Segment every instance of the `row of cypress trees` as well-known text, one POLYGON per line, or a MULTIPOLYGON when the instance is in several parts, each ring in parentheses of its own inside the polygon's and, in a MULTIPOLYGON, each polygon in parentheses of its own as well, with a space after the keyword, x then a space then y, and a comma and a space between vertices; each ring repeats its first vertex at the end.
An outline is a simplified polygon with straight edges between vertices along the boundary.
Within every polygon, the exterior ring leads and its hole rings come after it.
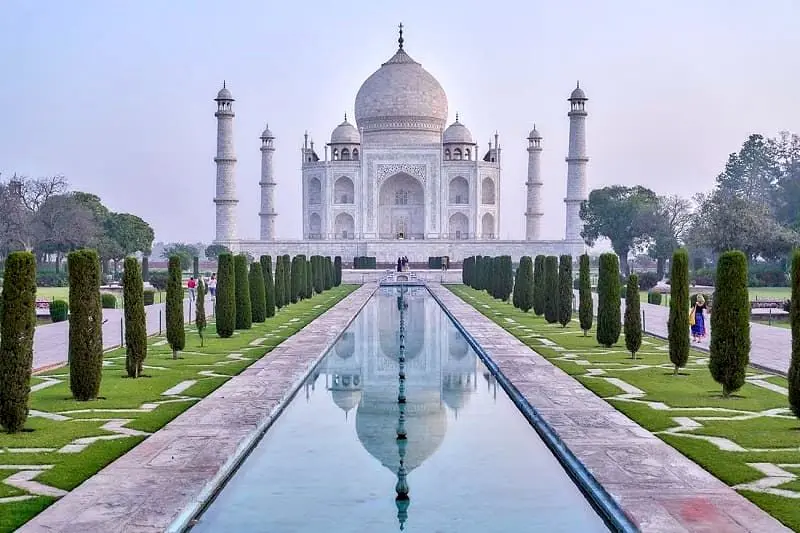
POLYGON ((514 275, 511 257, 506 255, 494 257, 488 256, 474 256, 466 258, 462 266, 462 279, 466 285, 479 290, 485 290, 494 297, 502 301, 507 301, 512 292, 514 281, 514 275))

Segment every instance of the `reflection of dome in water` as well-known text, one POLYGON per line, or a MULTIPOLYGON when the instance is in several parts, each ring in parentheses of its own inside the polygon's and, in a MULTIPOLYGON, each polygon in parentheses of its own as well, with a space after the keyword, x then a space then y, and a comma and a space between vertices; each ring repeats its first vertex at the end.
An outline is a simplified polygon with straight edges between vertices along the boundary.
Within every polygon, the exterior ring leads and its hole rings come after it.
POLYGON ((343 359, 346 359, 352 356, 355 352, 355 334, 351 331, 346 331, 341 336, 334 346, 334 350, 337 356, 343 359))
POLYGON ((460 332, 456 331, 453 331, 450 336, 449 343, 449 352, 450 356, 457 360, 463 359, 469 353, 469 344, 460 332))
MULTIPOLYGON (((400 320, 400 312, 397 306, 397 300, 393 298, 380 298, 379 303, 379 335, 381 352, 388 357, 395 359, 399 356, 400 342, 399 328, 400 320)), ((405 352, 407 360, 413 359, 421 353, 425 338, 425 312, 424 299, 406 298, 407 307, 404 313, 406 333, 405 342, 405 352)))
MULTIPOLYGON (((395 473, 400 465, 396 438, 399 415, 399 406, 393 394, 387 394, 384 399, 376 399, 370 395, 365 395, 358 407, 356 417, 356 430, 363 447, 385 467, 395 473)), ((415 394, 414 402, 410 394, 405 409, 407 440, 405 463, 406 468, 409 473, 422 464, 426 459, 434 454, 443 441, 447 428, 447 420, 445 412, 440 405, 438 391, 426 391, 424 401, 419 401, 420 394, 415 394)))
POLYGON ((348 412, 358 405, 361 398, 362 392, 359 390, 333 390, 331 393, 333 402, 341 409, 348 412))
POLYGON ((473 390, 473 383, 471 374, 457 374, 455 375, 447 375, 443 376, 443 389, 442 394, 444 401, 447 406, 455 411, 463 408, 466 404, 473 390))

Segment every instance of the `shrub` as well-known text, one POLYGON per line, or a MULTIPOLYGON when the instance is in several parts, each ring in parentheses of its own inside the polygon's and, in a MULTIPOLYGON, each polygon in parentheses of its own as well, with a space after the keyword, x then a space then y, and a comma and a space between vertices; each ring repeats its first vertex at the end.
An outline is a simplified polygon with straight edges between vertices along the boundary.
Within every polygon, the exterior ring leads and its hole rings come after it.
POLYGON ((662 294, 657 291, 649 291, 647 294, 647 303, 655 305, 662 305, 662 294))
POLYGON ((33 362, 33 345, 36 320, 35 310, 36 280, 36 265, 34 255, 29 252, 12 252, 8 257, 5 264, 4 290, 0 296, 4 310, 0 326, 0 424, 11 434, 23 429, 29 413, 28 403, 30 390, 31 371, 33 362))
POLYGON ((340 256, 335 256, 334 261, 334 269, 335 273, 334 284, 337 287, 341 285, 342 279, 342 261, 340 256))
POLYGON ((790 317, 792 341, 791 360, 788 372, 788 394, 789 402, 792 412, 796 417, 800 417, 800 250, 795 250, 792 255, 791 270, 791 292, 790 317))
POLYGON ((232 336, 235 328, 236 320, 235 287, 236 287, 235 278, 234 260, 232 254, 228 253, 221 253, 218 257, 216 298, 216 306, 215 310, 216 318, 216 328, 218 336, 222 338, 228 338, 232 336))
POLYGON ((111 293, 101 293, 101 304, 103 309, 116 309, 117 305, 116 306, 117 300, 115 295, 111 293))
POLYGON ((169 274, 165 271, 154 271, 150 273, 150 283, 153 287, 159 291, 163 291, 166 290, 169 274))
POLYGON ((123 292, 126 354, 126 369, 129 377, 136 378, 141 375, 143 363, 147 354, 147 343, 146 316, 144 306, 144 293, 139 264, 135 257, 127 257, 124 262, 123 292))
POLYGON ((377 265, 376 257, 358 256, 354 257, 353 266, 354 269, 376 269, 377 265))
POLYGON ((584 332, 584 336, 588 336, 588 331, 592 328, 594 311, 594 304, 591 289, 590 264, 590 258, 588 254, 582 254, 579 260, 579 288, 579 315, 580 327, 584 332))
POLYGON ((598 292, 598 312, 596 336, 599 344, 606 347, 610 347, 618 341, 621 330, 619 272, 619 258, 613 253, 605 253, 600 256, 599 263, 598 292))
POLYGON ((141 267, 142 278, 143 282, 148 282, 150 273, 149 272, 149 256, 142 256, 141 267))
POLYGON ((192 264, 193 277, 197 280, 200 276, 199 259, 200 258, 195 256, 195 257, 191 258, 193 259, 192 264))
POLYGON ((730 251, 722 254, 717 262, 717 274, 713 299, 713 311, 711 315, 711 333, 709 366, 712 377, 723 386, 723 397, 728 397, 743 385, 749 360, 750 344, 750 305, 747 287, 747 259, 741 251, 730 251))
POLYGON ((564 254, 560 256, 559 263, 559 269, 558 273, 559 279, 558 320, 563 328, 571 321, 572 315, 573 294, 572 283, 572 256, 564 254))
POLYGON ((248 272, 248 259, 246 255, 242 254, 238 254, 234 259, 235 273, 235 297, 236 329, 250 329, 252 326, 252 311, 248 272))
POLYGON ((184 314, 184 294, 182 276, 181 260, 180 256, 174 255, 169 258, 169 264, 168 271, 169 275, 167 287, 166 302, 166 310, 167 340, 173 352, 173 360, 178 358, 178 352, 184 349, 185 345, 184 314))
POLYGON ((535 315, 540 316, 544 314, 545 310, 545 255, 537 255, 534 260, 533 281, 534 288, 533 307, 535 315))
POLYGON ((262 323, 266 320, 265 297, 265 292, 264 279, 260 262, 254 262, 250 264, 249 279, 250 298, 252 322, 262 323))
POLYGON ((205 309, 206 289, 206 282, 201 279, 198 281, 197 288, 197 299, 195 315, 195 323, 201 342, 201 347, 204 347, 204 331, 207 325, 205 309))
POLYGON ((639 289, 643 291, 648 291, 656 286, 660 280, 660 278, 656 272, 643 272, 638 275, 639 289))
POLYGON ((149 305, 153 305, 155 301, 155 291, 151 290, 144 290, 143 293, 143 301, 145 306, 149 305))
POLYGON ((99 391, 102 375, 103 348, 102 337, 102 313, 99 288, 101 276, 100 261, 96 250, 83 250, 71 252, 68 256, 69 286, 69 306, 70 310, 68 359, 70 367, 70 389, 76 400, 83 401, 95 399, 99 391))
POLYGON ((642 320, 640 306, 640 296, 639 291, 640 283, 637 275, 633 274, 629 276, 627 285, 626 304, 624 319, 624 330, 626 349, 631 353, 632 359, 636 359, 636 354, 641 347, 642 341, 642 320))
POLYGON ((49 310, 51 321, 55 323, 65 321, 68 319, 68 302, 61 300, 55 300, 50 303, 49 310))
POLYGON ((548 323, 554 323, 558 322, 559 314, 559 310, 558 306, 559 300, 558 258, 555 256, 549 256, 545 257, 544 270, 545 287, 544 291, 545 305, 544 314, 545 318, 548 323))
POLYGON ((786 272, 782 262, 755 262, 749 267, 748 276, 748 284, 752 287, 785 287, 789 284, 786 272))
POLYGON ((271 256, 267 255, 262 255, 260 258, 262 273, 264 279, 265 299, 265 317, 269 318, 275 316, 275 291, 271 265, 271 256))

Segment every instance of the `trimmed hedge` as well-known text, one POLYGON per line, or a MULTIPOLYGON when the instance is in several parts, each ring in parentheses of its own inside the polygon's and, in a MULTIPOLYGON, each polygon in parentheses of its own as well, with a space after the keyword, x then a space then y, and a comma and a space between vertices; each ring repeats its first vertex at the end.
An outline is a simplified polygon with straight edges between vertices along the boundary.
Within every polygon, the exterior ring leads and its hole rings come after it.
POLYGON ((660 305, 662 304, 662 299, 663 297, 661 293, 656 291, 649 291, 647 295, 647 301, 649 304, 660 305))
POLYGON ((248 272, 248 259, 246 255, 242 254, 238 254, 234 259, 235 277, 235 288, 236 330, 250 329, 252 326, 252 311, 248 272))
POLYGON ((560 256, 559 261, 558 281, 559 285, 558 302, 558 321, 564 328, 571 321, 572 315, 573 300, 572 277, 572 256, 564 254, 560 256))
POLYGON ((360 256, 355 256, 353 262, 353 269, 377 269, 377 264, 376 257, 360 256))
POLYGON ((103 346, 102 341, 102 311, 99 291, 101 275, 100 259, 96 251, 84 249, 72 252, 68 255, 69 287, 69 302, 70 314, 68 359, 70 367, 70 389, 75 399, 81 401, 95 399, 98 394, 102 377, 103 346))
MULTIPOLYGON (((689 255, 686 249, 678 249, 673 254, 671 262, 670 299, 670 311, 668 321, 668 338, 670 359, 674 366, 674 375, 678 373, 679 368, 686 366, 690 352, 690 338, 689 309, 693 302, 690 303, 689 294, 689 255)), ((659 293, 658 301, 660 305, 661 296, 659 293)))
POLYGON ((150 279, 149 281, 152 286, 159 291, 163 291, 166 290, 168 279, 168 273, 165 271, 155 271, 150 273, 150 279))
POLYGON ((145 306, 149 305, 153 305, 155 302, 155 291, 151 290, 144 290, 143 293, 143 301, 145 306))
POLYGON ((462 282, 463 284, 471 287, 473 284, 472 280, 473 270, 475 262, 475 257, 471 256, 464 259, 462 263, 462 282))
POLYGON ((606 347, 610 347, 618 342, 621 331, 619 258, 613 253, 603 253, 599 259, 598 296, 598 313, 596 337, 599 344, 606 347))
POLYGON ((232 336, 236 326, 235 281, 235 272, 233 255, 229 253, 222 253, 218 256, 217 277, 216 302, 215 315, 216 313, 216 328, 218 336, 222 338, 228 338, 232 336))
POLYGON ((534 284, 534 294, 533 307, 535 315, 540 316, 544 314, 545 310, 545 255, 537 255, 534 260, 533 282, 534 284))
POLYGON ((36 320, 35 310, 36 288, 36 265, 34 255, 29 252, 12 252, 5 261, 4 288, 0 297, 4 311, 0 323, 0 425, 11 434, 22 430, 29 414, 28 406, 33 359, 33 345, 36 320))
POLYGON ((129 377, 136 378, 141 375, 143 364, 147 354, 147 343, 146 316, 144 306, 144 293, 139 264, 135 257, 127 257, 124 262, 123 289, 126 356, 126 369, 129 377))
POLYGON ((342 279, 342 260, 340 256, 335 256, 334 261, 334 271, 335 275, 334 280, 334 286, 337 287, 341 285, 342 279))
POLYGON ((117 299, 115 295, 110 293, 101 293, 101 305, 103 309, 116 309, 117 299))
POLYGON ((580 326, 584 333, 586 337, 593 324, 594 306, 591 288, 590 265, 590 258, 588 254, 582 254, 579 260, 579 284, 578 288, 579 292, 579 318, 580 326))
POLYGON ((68 302, 61 300, 55 300, 50 303, 49 310, 50 317, 52 322, 55 323, 65 321, 68 319, 68 315, 69 309, 68 302))
POLYGON ((792 255, 791 266, 791 294, 790 317, 792 340, 791 359, 788 374, 788 395, 790 407, 794 415, 800 418, 800 250, 794 250, 792 255))
POLYGON ((626 305, 624 319, 624 329, 625 343, 627 351, 631 353, 632 359, 636 359, 636 353, 640 350, 642 343, 642 319, 640 305, 639 280, 637 274, 630 274, 626 289, 626 305))
POLYGON ((723 397, 728 397, 743 386, 750 353, 750 305, 747 284, 747 258, 741 251, 727 251, 720 256, 717 265, 717 273, 711 318, 711 333, 709 366, 712 376, 723 388, 723 397))
POLYGON ((169 258, 169 262, 168 271, 169 275, 167 287, 166 302, 166 310, 167 340, 173 352, 173 359, 177 359, 179 351, 183 350, 185 346, 184 313, 184 291, 182 279, 182 275, 181 260, 180 256, 174 255, 169 258))
POLYGON ((266 319, 266 302, 264 280, 260 262, 254 262, 250 264, 249 278, 249 282, 251 309, 252 322, 263 323, 266 319))
POLYGON ((545 320, 549 323, 554 323, 558 322, 559 316, 559 289, 558 266, 558 258, 555 256, 546 256, 544 264, 544 278, 545 282, 544 295, 545 304, 544 309, 545 320))
POLYGON ((274 281, 272 273, 271 256, 267 255, 262 255, 260 258, 262 273, 264 279, 265 297, 265 316, 268 318, 275 316, 275 292, 274 281))

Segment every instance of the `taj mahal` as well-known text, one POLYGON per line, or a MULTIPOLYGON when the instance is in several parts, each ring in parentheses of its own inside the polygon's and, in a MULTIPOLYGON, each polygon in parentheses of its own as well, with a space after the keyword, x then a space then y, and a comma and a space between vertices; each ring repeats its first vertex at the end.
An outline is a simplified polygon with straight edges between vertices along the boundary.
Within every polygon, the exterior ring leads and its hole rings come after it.
POLYGON ((433 256, 448 256, 455 262, 472 255, 510 255, 517 261, 523 254, 578 255, 584 251, 579 213, 581 202, 587 199, 585 122, 587 97, 579 85, 570 93, 568 116, 570 123, 565 202, 566 218, 564 240, 540 240, 540 226, 543 213, 541 168, 542 138, 535 126, 528 136, 528 168, 526 184, 526 240, 499 240, 500 218, 510 215, 501 209, 502 150, 497 132, 485 148, 479 147, 467 126, 458 117, 448 127, 448 98, 440 83, 405 51, 401 24, 398 51, 363 82, 355 98, 355 125, 347 119, 333 129, 330 140, 320 151, 306 133, 301 149, 303 240, 281 239, 275 236, 276 205, 275 188, 280 184, 272 169, 276 137, 268 127, 260 134, 261 180, 260 239, 244 240, 237 235, 237 186, 233 128, 234 98, 226 85, 217 93, 216 215, 216 242, 234 251, 274 255, 291 254, 357 256, 375 256, 378 262, 391 262, 403 254, 416 263, 433 256))

